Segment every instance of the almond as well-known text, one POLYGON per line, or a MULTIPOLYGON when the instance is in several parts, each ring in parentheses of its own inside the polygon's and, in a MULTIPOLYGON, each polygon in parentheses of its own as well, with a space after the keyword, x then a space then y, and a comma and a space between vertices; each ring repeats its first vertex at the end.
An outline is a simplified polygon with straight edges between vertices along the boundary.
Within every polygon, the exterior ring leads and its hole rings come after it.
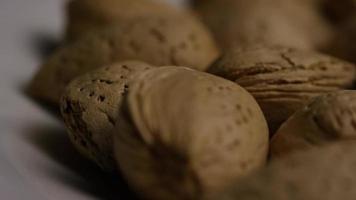
POLYGON ((129 20, 139 17, 163 16, 171 15, 180 13, 177 9, 165 3, 154 0, 70 0, 67 5, 67 17, 66 38, 70 41, 78 39, 87 33, 100 28, 107 26, 124 23, 129 20))
POLYGON ((178 67, 163 67, 146 71, 138 76, 133 83, 128 96, 128 119, 129 123, 119 123, 115 130, 121 134, 115 133, 115 154, 120 168, 132 187, 144 198, 161 200, 172 199, 198 199, 215 192, 228 185, 231 181, 241 177, 264 165, 268 146, 268 130, 266 122, 258 105, 251 95, 242 88, 230 81, 205 73, 178 67))
POLYGON ((261 107, 267 120, 272 134, 290 116, 296 111, 302 108, 313 98, 321 94, 352 87, 355 77, 355 66, 347 62, 325 55, 311 51, 301 50, 276 46, 260 46, 258 45, 245 48, 235 48, 228 51, 208 70, 209 72, 233 81, 245 88, 254 96, 261 107))
POLYGON ((128 83, 135 75, 152 67, 142 62, 132 61, 118 63, 90 72, 75 79, 67 87, 61 100, 61 110, 63 118, 68 130, 71 141, 83 155, 97 163, 103 169, 109 171, 113 171, 117 168, 113 158, 113 138, 111 132, 115 125, 122 122, 123 98, 127 94, 129 87, 128 83))
POLYGON ((356 163, 356 142, 339 142, 322 148, 299 152, 291 155, 283 159, 277 160, 268 167, 256 174, 239 181, 233 186, 229 187, 211 200, 295 200, 337 200, 335 199, 351 200, 355 199, 356 193, 356 177, 354 172, 356 169, 355 163, 356 163))
POLYGON ((202 19, 212 31, 222 48, 228 48, 235 45, 251 45, 257 43, 265 43, 275 45, 287 46, 304 49, 318 49, 326 43, 333 33, 332 28, 310 1, 294 0, 209 0, 201 1, 197 0, 195 8, 202 19))
POLYGON ((92 70, 116 62, 128 60, 140 60, 156 66, 169 65, 185 66, 200 70, 205 70, 215 60, 218 55, 218 50, 210 35, 201 23, 189 17, 183 16, 184 17, 146 18, 135 19, 129 22, 124 26, 116 26, 108 27, 97 32, 89 34, 80 40, 63 48, 57 52, 46 61, 34 78, 30 86, 30 92, 33 96, 51 103, 57 104, 62 93, 66 85, 74 78, 92 70))
POLYGON ((341 91, 329 94, 323 95, 317 98, 311 103, 303 109, 299 111, 289 118, 281 127, 274 136, 271 143, 271 157, 277 157, 288 154, 291 152, 306 148, 314 147, 341 140, 345 140, 356 139, 356 91, 350 91, 341 91))

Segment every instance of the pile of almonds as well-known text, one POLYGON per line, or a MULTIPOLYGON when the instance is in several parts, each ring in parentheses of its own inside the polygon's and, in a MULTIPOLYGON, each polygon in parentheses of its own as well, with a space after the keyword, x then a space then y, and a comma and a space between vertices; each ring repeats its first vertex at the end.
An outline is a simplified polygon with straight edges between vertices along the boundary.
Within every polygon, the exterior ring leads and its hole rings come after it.
POLYGON ((190 8, 178 8, 164 2, 155 0, 70 0, 67 4, 67 24, 63 44, 43 64, 29 85, 29 93, 35 98, 60 109, 70 139, 79 152, 110 174, 120 172, 134 192, 142 199, 159 200, 335 200, 352 200, 356 198, 356 160, 353 155, 356 151, 356 93, 353 89, 356 78, 356 48, 352 45, 356 38, 356 0, 286 0, 192 0, 190 8))

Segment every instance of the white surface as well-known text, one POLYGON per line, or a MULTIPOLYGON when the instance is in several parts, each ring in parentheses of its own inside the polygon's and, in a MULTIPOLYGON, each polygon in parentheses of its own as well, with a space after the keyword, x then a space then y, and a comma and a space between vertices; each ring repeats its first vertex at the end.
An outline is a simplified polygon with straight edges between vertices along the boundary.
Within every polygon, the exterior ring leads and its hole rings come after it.
POLYGON ((97 173, 97 169, 85 160, 80 157, 69 143, 65 131, 61 122, 27 97, 24 93, 24 87, 30 79, 42 60, 38 49, 46 38, 59 38, 62 31, 64 17, 62 8, 64 1, 58 0, 0 0, 0 107, 0 200, 44 200, 48 199, 57 200, 118 199, 121 195, 119 188, 125 187, 120 183, 108 179, 103 174, 97 173))

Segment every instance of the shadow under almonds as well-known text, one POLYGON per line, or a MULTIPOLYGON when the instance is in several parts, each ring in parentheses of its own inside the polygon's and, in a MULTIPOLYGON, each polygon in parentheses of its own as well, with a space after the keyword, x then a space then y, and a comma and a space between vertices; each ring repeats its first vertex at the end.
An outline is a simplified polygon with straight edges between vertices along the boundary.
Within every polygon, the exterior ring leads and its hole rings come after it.
POLYGON ((137 199, 130 190, 120 174, 109 174, 104 172, 93 163, 80 155, 70 141, 64 128, 59 128, 55 126, 40 126, 42 125, 32 127, 31 134, 29 134, 27 139, 34 145, 56 162, 82 177, 87 183, 85 184, 74 177, 68 177, 56 171, 51 172, 51 176, 57 180, 62 182, 71 187, 74 187, 83 192, 91 195, 99 199, 110 200, 124 199, 131 200, 131 199, 136 200, 137 199))
MULTIPOLYGON (((62 42, 60 38, 52 31, 44 29, 38 29, 34 30, 30 30, 26 33, 26 37, 25 39, 27 43, 28 49, 39 59, 41 64, 45 60, 57 49, 58 49, 62 42)), ((29 86, 33 77, 31 77, 25 82, 20 83, 18 88, 24 96, 30 100, 38 105, 46 111, 57 118, 60 118, 60 112, 57 104, 51 104, 44 100, 42 100, 31 95, 31 92, 29 86)), ((35 76, 33 74, 29 76, 35 76)))
POLYGON ((18 89, 23 96, 23 97, 28 99, 29 100, 34 103, 43 110, 45 111, 57 119, 61 120, 61 115, 59 106, 56 104, 52 104, 38 98, 36 98, 32 96, 30 90, 29 92, 29 87, 30 81, 25 81, 27 82, 20 83, 18 87, 18 89))
POLYGON ((43 60, 49 57, 61 44, 60 38, 57 37, 55 33, 51 33, 50 31, 42 30, 38 30, 30 32, 29 31, 28 38, 28 44, 37 58, 43 60))

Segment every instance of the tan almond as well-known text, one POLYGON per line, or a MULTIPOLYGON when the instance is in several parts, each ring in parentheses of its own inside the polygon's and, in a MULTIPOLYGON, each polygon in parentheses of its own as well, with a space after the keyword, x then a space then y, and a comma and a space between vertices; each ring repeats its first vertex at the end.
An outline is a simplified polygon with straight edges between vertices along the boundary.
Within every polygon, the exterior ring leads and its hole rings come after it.
POLYGON ((268 146, 268 130, 266 122, 258 105, 251 95, 239 86, 227 80, 205 73, 177 67, 163 67, 149 70, 141 74, 132 85, 128 98, 128 119, 131 123, 120 123, 115 130, 123 134, 115 134, 115 155, 121 170, 134 190, 144 198, 161 200, 198 199, 218 191, 232 181, 241 177, 264 165, 268 146))
POLYGON ((97 163, 102 168, 108 171, 112 171, 116 170, 116 165, 113 156, 113 139, 111 131, 117 123, 122 123, 123 98, 126 96, 129 88, 129 81, 137 74, 152 67, 142 62, 132 61, 127 62, 117 63, 88 73, 77 78, 69 84, 61 100, 61 110, 63 118, 68 130, 71 141, 83 155, 97 163))
POLYGON ((321 94, 352 87, 355 77, 355 66, 347 62, 325 55, 311 51, 296 50, 296 49, 277 46, 257 46, 259 45, 245 48, 238 48, 232 49, 224 54, 208 71, 214 74, 231 80, 237 83, 249 91, 254 96, 264 112, 272 134, 286 120, 296 111, 302 108, 313 98, 321 94))
POLYGON ((163 17, 169 15, 178 14, 179 10, 174 7, 162 2, 155 0, 72 0, 67 3, 67 15, 66 38, 70 41, 72 41, 80 38, 87 33, 100 28, 116 24, 122 24, 129 20, 139 17, 161 16, 163 17))
POLYGON ((316 148, 311 150, 299 152, 291 155, 281 160, 277 160, 265 169, 256 174, 239 181, 234 185, 209 200, 302 200, 354 200, 356 195, 356 177, 354 172, 356 169, 355 163, 356 163, 356 142, 340 142, 321 148, 316 148))
POLYGON ((140 60, 156 66, 169 65, 185 66, 204 71, 218 56, 218 50, 210 35, 201 23, 189 17, 183 16, 184 17, 146 18, 142 18, 130 21, 124 26, 113 26, 88 35, 80 40, 61 49, 48 59, 42 66, 35 76, 30 86, 30 93, 36 97, 56 105, 66 85, 74 78, 94 69, 116 62, 128 60, 140 60))
POLYGON ((303 49, 317 49, 328 41, 333 32, 331 27, 315 7, 309 1, 293 0, 207 0, 196 2, 195 8, 202 19, 212 31, 219 44, 225 49, 235 45, 249 45, 257 43, 262 43, 286 46, 303 49))
POLYGON ((297 112, 284 123, 274 136, 271 143, 271 155, 273 158, 288 154, 294 151, 307 148, 324 145, 328 143, 343 140, 347 140, 356 139, 356 91, 341 91, 321 96, 317 98, 311 103, 303 109, 297 112))

